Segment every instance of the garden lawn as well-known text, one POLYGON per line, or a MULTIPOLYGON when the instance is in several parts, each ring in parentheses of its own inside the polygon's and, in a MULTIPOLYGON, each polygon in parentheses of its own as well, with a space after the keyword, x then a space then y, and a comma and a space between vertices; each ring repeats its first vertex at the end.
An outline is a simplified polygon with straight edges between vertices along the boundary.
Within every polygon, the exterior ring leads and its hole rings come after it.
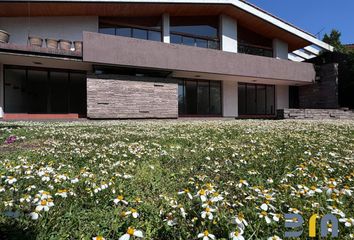
POLYGON ((42 123, 28 122, 0 123, 0 236, 10 239, 104 239, 138 239, 143 235, 145 239, 219 239, 243 239, 266 239, 277 236, 284 239, 284 213, 301 213, 305 219, 303 239, 308 235, 308 218, 315 213, 322 215, 333 212, 340 220, 340 239, 348 239, 354 235, 354 123, 342 121, 189 121, 86 122, 68 123, 42 123))

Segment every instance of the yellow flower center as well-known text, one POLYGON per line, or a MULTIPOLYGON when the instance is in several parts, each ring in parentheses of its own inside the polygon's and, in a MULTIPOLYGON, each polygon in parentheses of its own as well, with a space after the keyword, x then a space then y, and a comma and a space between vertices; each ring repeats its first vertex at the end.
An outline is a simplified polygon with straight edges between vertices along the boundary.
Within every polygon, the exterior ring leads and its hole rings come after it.
POLYGON ((66 193, 68 191, 65 189, 61 189, 63 190, 58 190, 58 193, 66 193))
POLYGON ((133 236, 135 231, 135 229, 130 227, 129 227, 127 231, 127 235, 128 234, 131 236, 133 236))
POLYGON ((267 216, 267 212, 263 211, 262 210, 261 215, 266 216, 267 216))
POLYGON ((46 200, 42 200, 40 204, 43 206, 46 206, 47 205, 47 201, 46 200))
POLYGON ((98 236, 97 235, 96 240, 102 240, 105 239, 101 236, 98 236))
POLYGON ((310 190, 311 189, 312 190, 316 190, 316 187, 315 186, 311 186, 310 190))
POLYGON ((329 188, 334 189, 335 187, 335 185, 331 184, 329 184, 329 188))
POLYGON ((206 194, 204 189, 201 189, 199 193, 201 195, 205 195, 206 194))
POLYGON ((205 210, 205 211, 209 213, 211 209, 207 207, 205 210))
POLYGON ((138 211, 136 209, 132 208, 131 211, 132 213, 136 213, 138 211))
POLYGON ((189 189, 184 189, 185 194, 186 193, 189 193, 190 192, 189 189))
POLYGON ((243 213, 239 213, 238 216, 239 219, 242 220, 244 219, 244 214, 243 213))
POLYGON ((125 198, 121 195, 120 195, 116 198, 121 201, 122 200, 125 198))
POLYGON ((345 184, 344 189, 346 189, 346 190, 350 189, 350 187, 346 185, 345 184))
POLYGON ((209 234, 208 230, 205 230, 203 234, 205 235, 203 236, 208 236, 209 234))

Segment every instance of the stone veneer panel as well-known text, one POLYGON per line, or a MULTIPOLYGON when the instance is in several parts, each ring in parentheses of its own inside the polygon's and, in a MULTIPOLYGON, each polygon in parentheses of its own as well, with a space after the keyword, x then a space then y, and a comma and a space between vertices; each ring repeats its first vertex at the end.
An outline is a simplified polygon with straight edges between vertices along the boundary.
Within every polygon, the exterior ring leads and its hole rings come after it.
POLYGON ((282 110, 277 110, 277 118, 280 119, 349 119, 354 120, 354 112, 353 110, 333 109, 280 109, 282 110))
POLYGON ((174 80, 142 77, 118 76, 99 78, 93 77, 88 77, 87 82, 87 114, 88 118, 105 119, 122 119, 145 118, 178 118, 178 84, 174 80))

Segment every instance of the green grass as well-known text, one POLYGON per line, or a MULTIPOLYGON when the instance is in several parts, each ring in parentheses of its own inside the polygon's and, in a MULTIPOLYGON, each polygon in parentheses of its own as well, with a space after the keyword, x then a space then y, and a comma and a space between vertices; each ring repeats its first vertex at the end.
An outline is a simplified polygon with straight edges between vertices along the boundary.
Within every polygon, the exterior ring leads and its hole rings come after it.
MULTIPOLYGON (((275 235, 283 238, 285 230, 283 214, 299 210, 305 219, 303 239, 308 235, 308 218, 314 213, 322 215, 333 212, 341 219, 354 218, 353 197, 351 193, 354 189, 354 122, 324 121, 173 121, 142 121, 134 122, 29 123, 0 123, 0 234, 10 239, 90 239, 100 235, 107 239, 118 239, 131 227, 142 231, 146 239, 197 239, 198 234, 207 230, 218 239, 229 239, 229 233, 239 229, 245 239, 266 239, 275 235), (47 212, 35 210, 41 199, 46 200, 51 199, 54 204, 47 212), (242 213, 249 226, 237 226, 232 220, 242 213), (214 209, 213 219, 204 218, 200 215, 207 207, 214 209), (260 218, 262 203, 268 206, 266 213, 271 221, 268 225, 265 218, 260 218), (132 207, 140 214, 136 219, 131 215, 123 216, 123 212, 131 211, 132 207), (203 202, 197 194, 202 189, 206 190, 208 201, 203 202), (115 204, 113 200, 121 194, 129 205, 122 203, 115 204), (185 189, 189 189, 193 199, 189 199, 186 194, 177 194, 185 189), (4 142, 11 136, 16 136, 16 142, 9 144, 4 142), (32 220, 29 214, 35 212, 39 214, 38 220, 32 220), (63 189, 67 194, 66 199, 56 193, 63 189), (211 203, 217 192, 223 198, 211 203), (48 199, 39 191, 46 191, 51 195, 48 199), (275 221, 272 214, 279 214, 281 220, 275 221), (311 187, 319 189, 316 193, 311 193, 311 187), (16 217, 9 217, 7 213, 17 213, 16 217), (10 185, 11 176, 18 180, 10 185), (239 184, 244 179, 249 185, 239 184), (184 217, 181 208, 187 213, 184 217), (175 224, 168 224, 170 219, 175 224)), ((344 223, 340 223, 340 239, 349 239, 354 232, 353 227, 345 227, 344 223)))

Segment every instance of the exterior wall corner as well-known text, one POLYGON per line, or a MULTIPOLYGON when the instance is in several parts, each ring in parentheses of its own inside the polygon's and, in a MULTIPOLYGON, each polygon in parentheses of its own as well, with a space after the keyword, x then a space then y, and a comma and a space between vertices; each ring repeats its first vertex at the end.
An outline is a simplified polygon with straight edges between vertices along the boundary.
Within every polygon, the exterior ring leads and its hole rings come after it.
POLYGON ((289 86, 287 85, 276 85, 275 90, 276 110, 281 109, 285 109, 289 108, 289 86))
POLYGON ((282 41, 278 39, 273 39, 273 56, 274 58, 288 60, 288 45, 287 43, 282 41))
POLYGON ((226 15, 221 15, 220 18, 220 24, 219 28, 220 34, 220 49, 223 51, 238 53, 237 29, 237 21, 230 17, 226 15))
POLYGON ((238 117, 238 82, 234 81, 223 81, 222 84, 222 89, 223 95, 222 93, 223 99, 222 103, 223 113, 223 117, 238 117))

